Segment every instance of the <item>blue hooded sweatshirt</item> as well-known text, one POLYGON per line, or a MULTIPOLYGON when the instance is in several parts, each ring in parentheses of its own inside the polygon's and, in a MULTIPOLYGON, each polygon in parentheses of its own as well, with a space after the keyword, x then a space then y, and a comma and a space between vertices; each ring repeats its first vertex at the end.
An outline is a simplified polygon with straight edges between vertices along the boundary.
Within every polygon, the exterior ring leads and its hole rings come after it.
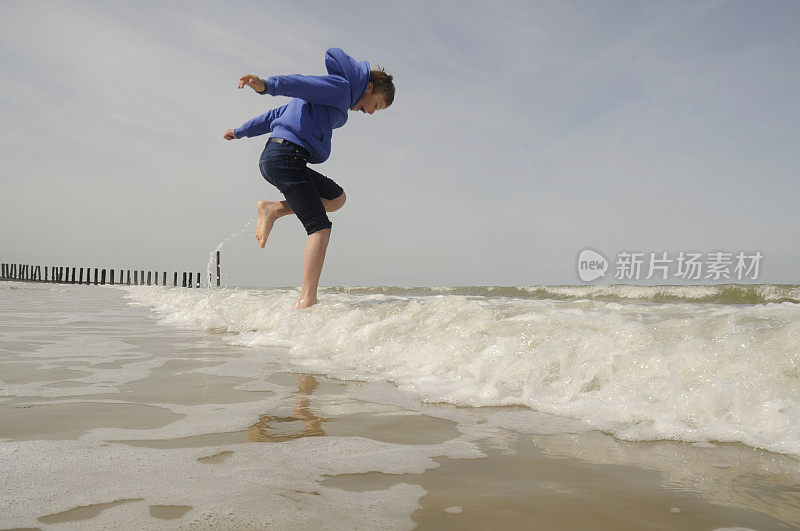
POLYGON ((340 48, 329 48, 325 55, 325 63, 329 76, 282 75, 266 78, 266 91, 261 94, 293 97, 289 103, 250 120, 234 130, 237 138, 258 136, 270 132, 275 136, 291 141, 304 147, 311 153, 309 163, 322 163, 330 156, 332 131, 346 123, 349 111, 365 94, 371 68, 367 61, 357 61, 348 55, 340 48))

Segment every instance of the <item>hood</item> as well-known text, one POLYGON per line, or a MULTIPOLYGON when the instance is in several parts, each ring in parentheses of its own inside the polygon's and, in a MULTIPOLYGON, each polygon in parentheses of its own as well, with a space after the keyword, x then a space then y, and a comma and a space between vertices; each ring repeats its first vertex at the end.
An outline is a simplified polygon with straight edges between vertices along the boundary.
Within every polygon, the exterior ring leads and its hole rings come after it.
POLYGON ((371 67, 367 61, 357 61, 346 53, 340 48, 331 48, 326 51, 325 60, 326 69, 330 75, 338 75, 344 77, 348 82, 350 86, 350 103, 348 107, 353 107, 364 95, 369 78, 371 67))

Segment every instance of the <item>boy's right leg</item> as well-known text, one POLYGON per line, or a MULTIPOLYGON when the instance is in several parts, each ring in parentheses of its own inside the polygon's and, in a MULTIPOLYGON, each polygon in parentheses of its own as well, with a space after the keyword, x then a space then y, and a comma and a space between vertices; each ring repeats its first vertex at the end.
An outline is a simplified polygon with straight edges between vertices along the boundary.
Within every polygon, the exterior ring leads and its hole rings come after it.
MULTIPOLYGON (((293 210, 287 201, 268 201, 262 200, 257 203, 258 219, 256 238, 263 249, 269 234, 275 221, 279 218, 287 215, 294 214, 293 210)), ((325 198, 321 198, 324 207, 326 212, 332 212, 340 209, 344 204, 346 200, 346 196, 343 192, 339 197, 331 200, 325 198)))

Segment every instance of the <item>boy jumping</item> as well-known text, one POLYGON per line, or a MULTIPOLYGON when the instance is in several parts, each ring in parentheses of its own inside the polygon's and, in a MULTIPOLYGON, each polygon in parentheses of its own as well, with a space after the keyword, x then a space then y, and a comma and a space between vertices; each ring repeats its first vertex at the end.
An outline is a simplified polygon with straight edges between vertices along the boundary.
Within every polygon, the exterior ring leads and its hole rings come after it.
POLYGON ((372 114, 391 105, 394 99, 395 89, 391 76, 382 69, 371 70, 368 61, 357 61, 338 48, 331 48, 325 53, 326 76, 283 75, 270 77, 265 80, 253 75, 241 76, 238 85, 239 90, 247 85, 260 94, 293 97, 289 103, 250 120, 235 130, 229 129, 223 134, 226 140, 272 133, 261 155, 259 166, 262 176, 285 196, 285 201, 259 201, 257 205, 258 219, 256 237, 262 249, 276 219, 294 213, 303 224, 308 235, 303 261, 301 294, 294 308, 301 309, 317 304, 317 290, 332 225, 326 214, 342 208, 346 199, 344 191, 337 183, 307 166, 324 162, 330 155, 332 130, 346 124, 349 110, 372 114))

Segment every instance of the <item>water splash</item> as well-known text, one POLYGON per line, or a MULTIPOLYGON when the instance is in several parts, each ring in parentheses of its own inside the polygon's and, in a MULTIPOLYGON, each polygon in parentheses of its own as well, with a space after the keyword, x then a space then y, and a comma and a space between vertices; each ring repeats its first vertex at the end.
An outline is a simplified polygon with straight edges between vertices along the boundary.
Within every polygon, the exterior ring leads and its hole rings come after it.
POLYGON ((216 252, 220 251, 225 244, 234 239, 237 238, 250 228, 254 221, 252 218, 237 232, 235 232, 220 242, 218 244, 214 250, 209 253, 209 259, 207 265, 207 289, 211 289, 212 285, 212 269, 216 252))

